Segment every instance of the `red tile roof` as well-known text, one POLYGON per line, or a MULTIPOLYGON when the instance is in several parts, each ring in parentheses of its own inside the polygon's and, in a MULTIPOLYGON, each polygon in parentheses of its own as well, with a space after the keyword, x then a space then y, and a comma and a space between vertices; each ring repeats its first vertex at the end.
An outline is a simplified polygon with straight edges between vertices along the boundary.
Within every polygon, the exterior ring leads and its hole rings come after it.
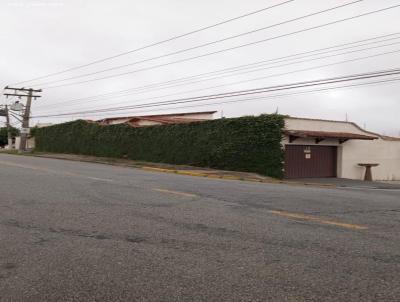
POLYGON ((203 112, 197 112, 177 113, 168 114, 154 115, 135 116, 115 117, 105 118, 97 121, 100 122, 106 122, 115 120, 126 119, 130 120, 136 118, 162 118, 166 117, 168 118, 181 117, 183 118, 188 115, 199 114, 213 114, 217 112, 218 111, 207 111, 203 112))
POLYGON ((126 122, 130 125, 134 127, 140 127, 140 121, 150 121, 158 123, 163 125, 168 124, 177 124, 188 123, 206 121, 202 119, 177 118, 169 117, 135 117, 126 122))

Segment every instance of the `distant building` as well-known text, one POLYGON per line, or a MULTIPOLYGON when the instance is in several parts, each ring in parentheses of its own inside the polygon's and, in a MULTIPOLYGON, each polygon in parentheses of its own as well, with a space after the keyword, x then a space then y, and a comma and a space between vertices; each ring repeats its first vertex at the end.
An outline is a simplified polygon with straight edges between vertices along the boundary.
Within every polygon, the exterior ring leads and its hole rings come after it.
POLYGON ((203 112, 177 113, 172 114, 152 115, 139 116, 135 116, 115 117, 102 119, 97 121, 98 124, 104 125, 127 124, 133 127, 139 127, 159 125, 178 124, 196 122, 210 120, 214 118, 215 111, 207 111, 203 112))
POLYGON ((37 128, 41 128, 48 127, 53 125, 53 123, 38 123, 34 126, 37 128))
MULTIPOLYGON (((29 133, 26 143, 26 147, 29 151, 30 150, 35 148, 35 139, 29 133)), ((18 136, 15 138, 15 142, 14 145, 10 148, 8 149, 19 149, 20 145, 21 138, 22 137, 18 136)), ((38 123, 33 127, 37 128, 41 128, 48 127, 53 125, 53 123, 38 123)))

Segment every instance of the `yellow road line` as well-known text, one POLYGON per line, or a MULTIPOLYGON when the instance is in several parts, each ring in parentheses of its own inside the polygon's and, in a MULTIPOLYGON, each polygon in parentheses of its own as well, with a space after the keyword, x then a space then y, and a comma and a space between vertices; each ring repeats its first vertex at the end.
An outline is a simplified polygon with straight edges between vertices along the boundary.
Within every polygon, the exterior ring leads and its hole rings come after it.
POLYGON ((141 169, 149 171, 164 172, 168 172, 173 173, 174 171, 175 170, 161 168, 153 167, 144 166, 142 167, 141 168, 141 169))
POLYGON ((337 226, 345 228, 360 230, 364 230, 369 228, 368 227, 360 225, 345 223, 329 220, 313 216, 306 215, 297 213, 292 213, 284 211, 270 210, 268 212, 279 216, 296 219, 306 220, 329 225, 337 226))
POLYGON ((8 166, 21 168, 48 173, 53 174, 65 175, 70 176, 77 177, 94 180, 98 181, 113 182, 113 180, 111 179, 107 179, 88 176, 82 175, 82 174, 67 172, 66 171, 54 170, 40 167, 24 164, 20 164, 12 162, 10 162, 0 161, 0 165, 6 165, 8 166))
POLYGON ((191 197, 196 197, 198 196, 193 194, 181 192, 168 190, 164 189, 152 189, 155 191, 166 193, 178 195, 182 196, 191 197))

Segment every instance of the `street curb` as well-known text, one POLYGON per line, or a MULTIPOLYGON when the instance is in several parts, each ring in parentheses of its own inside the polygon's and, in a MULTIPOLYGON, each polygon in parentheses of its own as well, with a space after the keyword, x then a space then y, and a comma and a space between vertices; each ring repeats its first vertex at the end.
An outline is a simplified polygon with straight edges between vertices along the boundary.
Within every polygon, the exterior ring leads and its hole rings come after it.
POLYGON ((250 178, 246 177, 242 177, 233 175, 222 175, 206 173, 195 172, 183 170, 170 169, 164 168, 154 167, 137 164, 138 165, 132 164, 116 163, 98 160, 90 159, 67 158, 60 156, 54 155, 54 156, 42 154, 29 153, 29 154, 8 153, 4 152, 7 154, 21 156, 19 155, 63 160, 73 161, 78 162, 82 162, 95 163, 109 165, 114 166, 135 168, 140 169, 145 171, 149 171, 175 174, 188 176, 209 178, 216 179, 231 180, 251 182, 261 183, 268 184, 279 184, 299 186, 307 186, 325 188, 336 188, 337 186, 333 184, 324 184, 308 182, 300 182, 281 180, 277 179, 275 180, 250 178))
POLYGON ((238 180, 244 180, 244 178, 238 176, 226 175, 219 175, 215 174, 203 173, 188 171, 172 169, 159 168, 144 166, 140 167, 142 170, 160 172, 168 173, 172 173, 182 175, 198 177, 215 178, 221 179, 238 180))

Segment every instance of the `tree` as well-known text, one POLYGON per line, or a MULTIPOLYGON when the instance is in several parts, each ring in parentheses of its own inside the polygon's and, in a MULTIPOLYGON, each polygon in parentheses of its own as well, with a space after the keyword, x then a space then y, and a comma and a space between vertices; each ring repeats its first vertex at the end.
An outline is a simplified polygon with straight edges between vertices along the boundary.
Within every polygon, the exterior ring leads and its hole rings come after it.
MULTIPOLYGON (((0 130, 0 146, 3 147, 8 144, 8 135, 7 128, 5 127, 1 127, 0 130)), ((19 134, 19 130, 13 127, 11 127, 11 132, 13 138, 19 134)))

